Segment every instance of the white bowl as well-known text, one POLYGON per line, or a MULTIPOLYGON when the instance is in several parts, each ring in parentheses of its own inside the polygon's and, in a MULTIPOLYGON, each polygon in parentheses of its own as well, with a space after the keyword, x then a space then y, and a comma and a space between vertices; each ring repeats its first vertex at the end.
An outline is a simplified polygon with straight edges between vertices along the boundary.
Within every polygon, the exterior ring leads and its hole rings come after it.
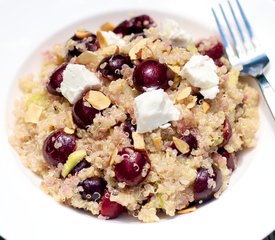
MULTIPOLYGON (((6 21, 5 36, 0 37, 3 41, 0 51, 6 67, 1 70, 1 101, 2 105, 1 118, 1 140, 0 208, 0 234, 9 239, 85 239, 89 238, 116 239, 139 239, 144 238, 165 239, 173 237, 180 239, 261 239, 271 232, 275 227, 274 221, 275 207, 274 175, 275 163, 272 154, 275 132, 274 123, 261 96, 259 109, 261 120, 260 128, 257 134, 258 144, 255 148, 244 152, 239 155, 239 167, 233 174, 229 187, 218 200, 212 201, 193 213, 172 217, 163 217, 161 221, 157 223, 145 224, 125 215, 121 218, 107 221, 97 219, 89 214, 60 205, 39 189, 40 179, 22 166, 18 156, 8 143, 8 137, 12 131, 13 121, 12 111, 14 100, 20 96, 17 84, 18 77, 30 73, 37 73, 41 62, 41 53, 57 43, 66 41, 77 28, 82 27, 95 31, 104 21, 118 22, 132 15, 147 13, 157 21, 165 17, 172 18, 179 22, 185 30, 195 38, 209 36, 217 33, 210 10, 210 1, 193 0, 192 2, 184 1, 142 1, 128 2, 122 1, 63 1, 38 3, 34 1, 20 2, 6 2, 2 10, 6 10, 0 17, 1 21, 6 21), (16 6, 15 13, 7 12, 16 6), (12 14, 16 14, 17 22, 12 18, 12 14)), ((273 19, 268 22, 262 19, 251 18, 252 24, 259 35, 260 40, 269 48, 271 55, 274 51, 273 46, 275 39, 262 29, 274 22, 275 18, 271 12, 275 10, 274 3, 268 0, 262 1, 258 0, 252 2, 247 8, 247 15, 251 17, 259 12, 259 8, 273 19), (264 40, 263 34, 268 37, 268 41, 264 40)), ((275 76, 274 60, 267 78, 275 76)))

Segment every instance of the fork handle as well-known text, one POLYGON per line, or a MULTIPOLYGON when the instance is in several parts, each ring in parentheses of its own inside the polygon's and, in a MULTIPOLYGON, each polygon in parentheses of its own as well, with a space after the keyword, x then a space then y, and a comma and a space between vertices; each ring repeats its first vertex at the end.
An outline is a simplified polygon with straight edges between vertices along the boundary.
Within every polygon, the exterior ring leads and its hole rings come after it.
POLYGON ((275 92, 274 90, 267 80, 263 74, 259 76, 258 75, 257 79, 263 95, 266 101, 267 105, 269 108, 274 120, 275 120, 275 92))

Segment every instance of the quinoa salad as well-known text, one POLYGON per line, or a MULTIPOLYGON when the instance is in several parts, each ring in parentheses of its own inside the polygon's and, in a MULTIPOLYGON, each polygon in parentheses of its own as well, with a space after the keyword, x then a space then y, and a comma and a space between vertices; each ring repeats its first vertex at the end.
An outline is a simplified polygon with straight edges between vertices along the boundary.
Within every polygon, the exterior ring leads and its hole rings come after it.
POLYGON ((95 33, 85 29, 77 29, 70 39, 56 45, 50 50, 43 53, 43 62, 39 74, 24 76, 19 80, 19 86, 23 94, 14 106, 15 124, 10 142, 18 153, 24 165, 36 174, 41 177, 41 189, 59 202, 74 208, 82 209, 103 219, 112 219, 126 213, 144 222, 158 222, 161 212, 173 216, 194 211, 203 203, 219 197, 228 186, 231 175, 238 166, 237 153, 244 149, 254 147, 256 143, 254 138, 259 124, 257 107, 258 103, 258 92, 240 79, 241 68, 233 68, 226 58, 222 44, 218 38, 193 39, 178 23, 171 19, 167 19, 157 22, 147 15, 139 15, 117 24, 109 22, 103 23, 95 33))

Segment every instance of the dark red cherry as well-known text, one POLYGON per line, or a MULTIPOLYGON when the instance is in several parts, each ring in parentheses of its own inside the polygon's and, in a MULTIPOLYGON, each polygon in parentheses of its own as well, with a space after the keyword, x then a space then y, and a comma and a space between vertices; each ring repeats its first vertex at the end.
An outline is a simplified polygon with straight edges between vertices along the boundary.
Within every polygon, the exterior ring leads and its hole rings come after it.
POLYGON ((99 43, 95 34, 89 33, 87 37, 83 38, 80 38, 76 35, 75 35, 70 39, 73 40, 73 46, 70 46, 70 49, 68 49, 66 59, 67 57, 67 61, 70 61, 70 59, 76 56, 78 56, 83 52, 87 50, 90 51, 95 51, 99 49, 99 43))
POLYGON ((66 162, 69 155, 76 150, 76 144, 75 137, 72 135, 66 133, 62 130, 57 130, 49 135, 45 140, 43 146, 43 154, 45 161, 49 164, 55 166, 59 164, 57 163, 64 163, 66 162))
POLYGON ((118 54, 116 55, 114 55, 104 58, 99 65, 97 69, 101 74, 104 77, 110 80, 116 80, 120 78, 122 78, 121 70, 123 65, 127 65, 130 67, 134 66, 133 65, 131 61, 129 56, 126 56, 118 54))
MULTIPOLYGON (((198 143, 196 137, 191 133, 187 134, 189 135, 183 135, 179 138, 182 140, 186 142, 189 146, 189 152, 185 153, 186 156, 189 156, 192 150, 195 149, 195 151, 198 147, 198 143)), ((180 154, 180 152, 177 148, 174 143, 170 146, 174 149, 177 149, 178 150, 178 154, 180 154)))
POLYGON ((107 218, 108 219, 112 219, 118 217, 125 209, 122 205, 116 202, 110 200, 110 192, 107 190, 105 190, 101 203, 101 215, 107 218))
POLYGON ((98 50, 100 46, 96 36, 97 35, 93 34, 91 36, 84 41, 85 42, 85 46, 88 51, 93 51, 93 52, 98 50))
MULTIPOLYGON (((216 65, 220 67, 224 64, 220 61, 220 59, 224 53, 224 47, 222 43, 220 42, 219 42, 212 44, 212 46, 206 48, 209 48, 207 49, 202 50, 199 52, 203 55, 206 55, 213 59, 216 65)), ((207 46, 209 44, 207 40, 204 40, 197 44, 198 49, 199 48, 201 44, 207 46), (204 42, 206 41, 206 45, 204 42)))
POLYGON ((204 55, 207 55, 208 56, 214 60, 216 60, 222 57, 224 53, 224 48, 222 43, 220 42, 216 42, 218 43, 209 49, 205 51, 204 50, 204 55))
POLYGON ((47 89, 49 93, 56 95, 61 95, 60 88, 61 84, 63 80, 63 73, 67 66, 67 63, 63 63, 63 64, 56 68, 52 74, 50 76, 47 85, 47 89))
POLYGON ((196 100, 197 104, 201 104, 201 103, 204 98, 204 96, 200 93, 199 92, 194 95, 197 97, 197 102, 196 100))
POLYGON ((154 21, 150 16, 146 15, 140 15, 124 21, 119 24, 114 30, 115 33, 117 34, 121 34, 122 36, 129 35, 133 33, 135 34, 140 33, 142 33, 144 29, 147 29, 156 25, 154 21))
POLYGON ((131 141, 132 144, 133 142, 132 135, 133 134, 131 133, 136 131, 136 126, 131 123, 131 121, 127 120, 122 124, 123 130, 126 134, 127 132, 127 134, 129 137, 131 141))
POLYGON ((120 163, 116 164, 114 169, 115 173, 115 178, 120 182, 124 182, 128 185, 130 186, 134 186, 144 181, 148 174, 150 170, 150 161, 146 151, 142 150, 137 150, 132 147, 124 147, 118 154, 122 157, 122 161, 120 163))
POLYGON ((86 128, 93 123, 93 119, 95 118, 96 114, 100 112, 100 111, 92 107, 87 101, 83 100, 83 98, 80 98, 73 106, 72 111, 73 119, 76 125, 80 128, 86 128))
POLYGON ((222 184, 222 175, 220 170, 214 165, 212 165, 213 170, 214 174, 213 176, 210 176, 208 169, 204 168, 199 168, 197 171, 197 176, 195 180, 193 188, 195 201, 199 202, 200 201, 206 201, 212 198, 214 194, 215 193, 221 188, 222 184), (208 182, 210 179, 214 180, 216 184, 215 188, 208 187, 208 182))
POLYGON ((154 60, 146 60, 144 61, 138 65, 136 67, 133 74, 133 81, 135 88, 141 91, 145 91, 149 89, 160 89, 158 88, 167 89, 169 86, 169 81, 173 81, 174 77, 174 74, 170 68, 168 68, 166 64, 159 63, 158 61, 154 60))
POLYGON ((186 155, 190 155, 190 154, 193 149, 196 150, 198 147, 198 143, 196 137, 191 133, 187 134, 189 135, 182 135, 181 140, 185 141, 189 146, 189 150, 190 149, 188 153, 186 153, 186 155))
POLYGON ((80 185, 83 189, 80 193, 83 200, 99 202, 103 196, 103 194, 107 184, 105 180, 101 178, 97 177, 91 177, 84 180, 84 181, 78 184, 79 187, 80 185))
POLYGON ((84 159, 80 161, 70 172, 71 175, 75 175, 83 169, 85 168, 89 168, 91 165, 91 163, 84 159))
POLYGON ((233 171, 234 171, 236 167, 235 164, 235 160, 234 162, 235 157, 234 153, 230 153, 228 152, 222 147, 223 148, 219 148, 217 152, 221 155, 226 158, 227 162, 226 161, 227 165, 227 168, 232 170, 233 171))
POLYGON ((231 125, 227 117, 226 117, 223 124, 223 142, 218 146, 221 147, 222 147, 226 145, 229 141, 232 135, 232 130, 231 125))

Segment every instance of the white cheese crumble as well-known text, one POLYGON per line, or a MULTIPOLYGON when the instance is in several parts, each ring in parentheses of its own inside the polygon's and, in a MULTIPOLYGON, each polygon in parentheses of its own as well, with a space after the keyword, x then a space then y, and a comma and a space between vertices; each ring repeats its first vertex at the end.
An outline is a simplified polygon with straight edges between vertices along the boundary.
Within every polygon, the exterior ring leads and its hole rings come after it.
POLYGON ((172 126, 171 125, 170 123, 167 123, 160 126, 161 129, 166 129, 172 126))
POLYGON ((200 92, 204 97, 206 99, 214 99, 219 92, 219 90, 218 86, 216 86, 206 89, 201 89, 200 92))
POLYGON ((136 118, 137 128, 137 133, 142 133, 149 132, 169 122, 170 121, 174 121, 179 120, 180 116, 180 111, 176 108, 166 92, 162 88, 157 90, 153 90, 148 92, 145 92, 138 96, 134 100, 134 113, 136 118))
POLYGON ((101 33, 103 36, 105 40, 107 45, 109 46, 113 45, 117 45, 119 47, 124 47, 126 44, 124 39, 123 39, 118 35, 111 31, 101 31, 101 33))
POLYGON ((68 64, 63 73, 63 80, 60 87, 60 90, 63 96, 72 104, 73 104, 80 98, 82 93, 86 90, 96 87, 97 87, 101 84, 100 81, 95 74, 88 70, 84 65, 76 64, 68 64))
POLYGON ((212 59, 207 56, 197 55, 195 55, 191 57, 191 58, 185 65, 181 71, 180 74, 181 76, 186 78, 192 86, 197 87, 201 89, 200 92, 204 97, 206 99, 214 99, 219 91, 218 85, 219 83, 219 78, 216 72, 217 68, 217 67, 212 59))
POLYGON ((191 36, 184 31, 177 22, 171 19, 165 19, 159 23, 159 26, 157 27, 161 38, 168 40, 170 40, 173 46, 176 47, 185 47, 192 41, 191 36))

